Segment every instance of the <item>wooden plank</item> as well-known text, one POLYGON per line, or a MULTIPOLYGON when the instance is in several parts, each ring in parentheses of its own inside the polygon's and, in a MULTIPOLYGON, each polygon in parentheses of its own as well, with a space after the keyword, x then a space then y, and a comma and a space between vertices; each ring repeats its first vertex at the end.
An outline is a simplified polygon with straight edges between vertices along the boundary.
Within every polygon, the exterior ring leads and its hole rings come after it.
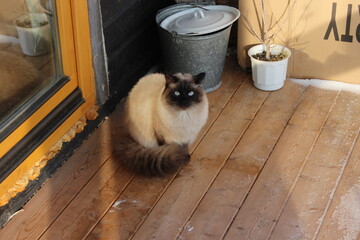
POLYGON ((293 238, 300 239, 314 239, 317 234, 332 198, 344 168, 353 149, 355 141, 358 135, 360 126, 360 105, 358 104, 360 100, 360 95, 349 93, 341 92, 317 141, 299 177, 295 187, 289 198, 269 239, 289 239, 293 238))
POLYGON ((360 202, 359 198, 360 190, 360 139, 358 138, 350 159, 344 173, 334 197, 334 199, 320 229, 317 239, 321 240, 336 239, 354 239, 352 240, 360 239, 360 202))
POLYGON ((61 239, 81 239, 87 235, 88 231, 92 229, 94 225, 104 214, 115 201, 115 200, 128 184, 134 175, 125 169, 117 158, 111 157, 99 170, 86 185, 81 191, 72 201, 61 214, 52 224, 41 237, 40 239, 51 239, 55 236, 61 236, 61 239))
MULTIPOLYGON (((225 239, 266 239, 273 225, 277 218, 282 206, 287 198, 302 166, 311 150, 327 118, 328 114, 336 99, 339 91, 329 91, 309 86, 302 101, 294 113, 265 165, 253 186, 248 182, 253 182, 256 176, 256 172, 252 166, 256 166, 256 162, 252 162, 248 163, 242 159, 234 159, 234 168, 229 168, 224 181, 236 177, 236 181, 230 181, 231 186, 220 186, 236 190, 230 193, 234 200, 227 202, 225 206, 241 206, 241 207, 229 229, 225 239), (245 202, 241 203, 250 187, 251 190, 246 198, 245 202), (232 169, 241 169, 244 170, 240 172, 232 169), (238 187, 235 184, 242 186, 238 187)), ((224 200, 218 204, 224 203, 224 200)))
POLYGON ((19 44, 15 44, 17 45, 11 45, 5 50, 11 53, 15 54, 24 58, 38 70, 38 74, 37 81, 32 87, 40 88, 45 84, 43 83, 47 84, 50 80, 53 80, 54 74, 54 63, 53 63, 51 54, 47 54, 39 56, 27 56, 23 54, 19 44))
MULTIPOLYGON (((6 141, 0 142, 0 156, 3 156, 7 152, 37 124, 39 123, 41 119, 57 106, 67 96, 77 87, 76 75, 77 71, 75 63, 73 32, 72 23, 70 1, 57 1, 56 5, 59 29, 59 33, 61 42, 61 46, 64 74, 70 76, 70 81, 67 83, 34 113, 7 137, 6 141)), ((33 152, 28 158, 23 161, 21 165, 1 183, 0 195, 2 195, 15 184, 17 180, 29 170, 34 164, 33 158, 37 161, 60 138, 64 135, 81 116, 74 121, 70 123, 71 117, 64 123, 48 138, 42 143, 40 147, 33 152)), ((71 116, 75 116, 84 111, 88 111, 89 107, 80 107, 78 111, 71 116)), ((95 105, 92 101, 91 106, 95 105)))
POLYGON ((13 53, 26 59, 38 69, 40 70, 41 69, 50 62, 52 61, 52 55, 49 53, 43 55, 37 56, 28 56, 23 54, 19 44, 15 44, 17 45, 12 45, 7 48, 6 51, 13 53))
POLYGON ((95 86, 95 81, 93 63, 93 59, 91 43, 90 30, 89 12, 88 5, 88 1, 71 1, 72 16, 73 22, 74 38, 75 50, 77 69, 77 78, 80 89, 81 88, 83 96, 87 101, 91 101, 95 104, 96 103, 95 86))
MULTIPOLYGON (((47 62, 39 64, 39 61, 36 61, 40 58, 42 58, 45 56, 33 57, 25 57, 22 53, 20 49, 19 45, 12 45, 5 51, 15 56, 24 57, 24 61, 28 63, 33 66, 36 71, 36 78, 29 82, 25 81, 26 82, 19 81, 16 85, 16 89, 10 90, 12 89, 7 90, 12 92, 12 95, 0 103, 1 117, 4 117, 20 106, 23 105, 30 100, 33 95, 37 93, 45 86, 49 84, 49 80, 52 80, 53 74, 53 67, 50 60, 50 55, 46 55, 47 62), (18 53, 13 51, 18 50, 18 53)), ((15 65, 12 67, 16 67, 15 65)))
POLYGON ((18 214, 7 224, 5 228, 0 231, 0 239, 38 239, 43 233, 59 215, 98 170, 110 156, 113 150, 111 133, 115 133, 121 130, 117 122, 118 116, 104 122, 86 142, 81 148, 77 150, 74 154, 58 171, 34 196, 24 207, 24 211, 18 214))
POLYGON ((12 46, 12 43, 0 43, 0 50, 3 51, 7 49, 8 47, 12 46))
POLYGON ((181 232, 179 239, 219 239, 223 237, 238 208, 248 192, 265 162, 275 145, 298 103, 306 87, 295 84, 288 81, 282 90, 271 93, 266 101, 233 152, 204 198, 181 232), (287 104, 279 104, 279 102, 284 102, 287 104))
POLYGON ((171 180, 172 176, 164 178, 149 178, 140 176, 136 176, 123 193, 119 196, 106 214, 96 226, 94 230, 89 235, 86 239, 129 239, 131 235, 135 232, 138 226, 148 214, 171 180))
POLYGON ((251 76, 251 75, 244 73, 237 64, 235 55, 230 55, 232 56, 227 57, 225 62, 224 73, 223 73, 221 86, 215 91, 211 92, 207 94, 209 102, 209 115, 207 123, 204 129, 208 129, 215 121, 221 112, 225 107, 229 101, 236 91, 244 81, 250 81, 248 80, 251 76))
POLYGON ((177 236, 198 203, 215 177, 232 150, 254 117, 269 93, 256 90, 250 81, 245 81, 235 94, 207 134, 194 151, 190 163, 182 169, 140 227, 133 237, 133 239, 171 239, 177 236))
MULTIPOLYGON (((133 235, 140 224, 146 217, 158 199, 169 185, 174 177, 176 175, 161 179, 151 179, 140 176, 136 176, 127 188, 116 201, 116 205, 112 207, 109 211, 90 234, 88 239, 126 239, 133 235)), ((209 104, 209 120, 195 143, 191 147, 190 151, 191 153, 198 143, 211 126, 245 78, 249 78, 249 76, 242 72, 236 64, 235 60, 229 57, 226 64, 222 81, 222 86, 217 90, 208 94, 209 104)))

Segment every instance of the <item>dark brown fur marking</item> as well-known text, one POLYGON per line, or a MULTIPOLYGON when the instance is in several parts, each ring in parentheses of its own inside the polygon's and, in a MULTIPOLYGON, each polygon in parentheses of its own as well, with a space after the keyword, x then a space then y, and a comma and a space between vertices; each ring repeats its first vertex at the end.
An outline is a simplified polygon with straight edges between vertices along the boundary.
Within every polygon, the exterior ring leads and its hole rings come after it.
POLYGON ((181 146, 177 144, 164 144, 164 145, 152 148, 147 148, 134 141, 131 137, 126 137, 121 139, 117 150, 121 153, 119 157, 120 157, 126 167, 135 172, 138 173, 149 176, 164 176, 176 172, 182 165, 190 160, 190 155, 189 155, 187 146, 181 146))

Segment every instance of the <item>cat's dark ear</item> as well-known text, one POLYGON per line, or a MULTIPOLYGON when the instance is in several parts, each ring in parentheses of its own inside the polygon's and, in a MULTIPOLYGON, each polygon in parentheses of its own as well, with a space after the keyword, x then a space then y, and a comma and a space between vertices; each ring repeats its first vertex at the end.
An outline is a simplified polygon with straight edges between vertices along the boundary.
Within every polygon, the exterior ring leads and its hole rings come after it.
POLYGON ((205 78, 206 73, 205 72, 201 72, 203 73, 199 73, 198 75, 193 76, 193 77, 195 84, 199 85, 199 84, 203 83, 202 82, 205 78))
POLYGON ((169 86, 169 84, 174 83, 176 83, 180 80, 175 76, 167 73, 163 74, 165 75, 166 82, 166 86, 169 86))

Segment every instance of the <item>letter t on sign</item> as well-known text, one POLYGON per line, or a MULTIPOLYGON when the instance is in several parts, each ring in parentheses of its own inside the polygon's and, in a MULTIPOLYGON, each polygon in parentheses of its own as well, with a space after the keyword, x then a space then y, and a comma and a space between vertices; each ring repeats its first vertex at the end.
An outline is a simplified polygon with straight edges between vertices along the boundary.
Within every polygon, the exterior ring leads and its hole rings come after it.
POLYGON ((344 35, 341 35, 341 41, 344 42, 351 42, 353 41, 353 37, 354 36, 350 35, 351 16, 352 8, 352 4, 348 4, 347 18, 346 23, 346 30, 344 35))
POLYGON ((336 11, 337 3, 333 3, 332 6, 332 13, 330 22, 324 37, 324 40, 328 40, 329 37, 332 30, 334 31, 334 36, 336 41, 339 41, 339 37, 336 22, 336 11))

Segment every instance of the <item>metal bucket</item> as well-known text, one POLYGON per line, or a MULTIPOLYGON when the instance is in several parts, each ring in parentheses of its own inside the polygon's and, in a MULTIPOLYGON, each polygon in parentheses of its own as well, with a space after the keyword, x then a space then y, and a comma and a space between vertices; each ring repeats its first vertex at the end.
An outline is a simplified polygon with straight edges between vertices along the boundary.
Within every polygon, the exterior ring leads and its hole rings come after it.
POLYGON ((206 72, 206 77, 202 84, 203 89, 207 92, 215 91, 221 84, 221 78, 223 71, 231 27, 231 25, 226 28, 209 34, 193 36, 191 35, 183 35, 175 33, 171 33, 160 26, 160 23, 167 17, 185 9, 194 8, 194 5, 182 4, 177 4, 159 11, 156 17, 160 38, 164 64, 165 71, 169 73, 175 73, 179 72, 195 74, 202 72, 206 72))

